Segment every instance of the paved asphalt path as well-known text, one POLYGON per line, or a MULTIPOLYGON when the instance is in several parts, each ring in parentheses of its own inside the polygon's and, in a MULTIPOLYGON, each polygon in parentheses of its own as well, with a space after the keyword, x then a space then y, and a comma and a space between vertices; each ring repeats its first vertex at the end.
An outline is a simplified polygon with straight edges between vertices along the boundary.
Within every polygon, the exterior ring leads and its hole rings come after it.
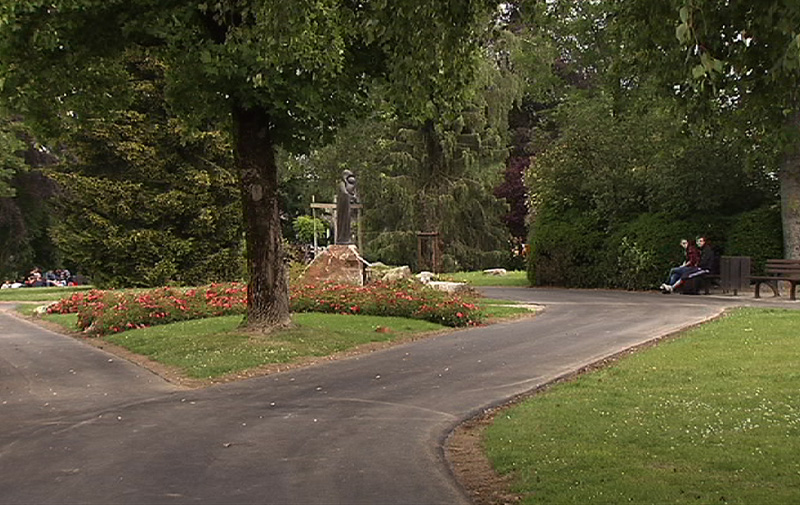
MULTIPOLYGON (((625 349, 716 316, 727 306, 742 304, 771 305, 748 297, 685 296, 603 291, 487 288, 488 296, 538 303, 546 307, 536 318, 455 332, 356 357, 289 372, 197 390, 183 390, 125 361, 77 341, 40 328, 0 311, 0 504, 465 504, 470 502, 452 476, 443 457, 443 440, 457 424, 483 410, 581 367, 625 349)), ((799 302, 781 302, 775 305, 797 308, 799 302)))

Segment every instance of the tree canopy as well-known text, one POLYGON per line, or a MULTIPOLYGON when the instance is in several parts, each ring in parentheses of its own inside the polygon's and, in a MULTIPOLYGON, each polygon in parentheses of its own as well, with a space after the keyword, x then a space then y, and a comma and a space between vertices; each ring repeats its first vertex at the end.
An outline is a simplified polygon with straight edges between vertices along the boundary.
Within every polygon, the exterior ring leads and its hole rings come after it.
POLYGON ((134 46, 147 47, 166 63, 166 95, 172 109, 198 126, 210 120, 228 121, 233 132, 235 157, 245 219, 249 279, 247 320, 250 327, 266 329, 288 323, 288 292, 282 258, 275 151, 278 146, 301 151, 330 133, 367 104, 370 91, 379 86, 397 108, 410 118, 429 119, 461 104, 464 85, 471 80, 479 41, 496 2, 485 0, 378 0, 363 2, 344 0, 300 0, 291 2, 229 1, 212 2, 135 0, 3 0, 0 4, 0 82, 6 102, 12 110, 36 121, 43 132, 98 118, 130 101, 122 52, 134 46))

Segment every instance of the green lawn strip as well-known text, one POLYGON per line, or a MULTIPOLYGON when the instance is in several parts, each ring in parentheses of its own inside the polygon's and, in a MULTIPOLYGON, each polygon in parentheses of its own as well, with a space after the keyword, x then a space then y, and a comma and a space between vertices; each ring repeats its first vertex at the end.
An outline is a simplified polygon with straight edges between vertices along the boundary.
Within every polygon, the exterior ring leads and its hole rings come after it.
POLYGON ((72 287, 47 287, 6 289, 0 290, 0 301, 57 301, 77 291, 87 291, 93 289, 92 286, 76 286, 72 287))
MULTIPOLYGON (((56 324, 69 332, 77 332, 77 314, 49 314, 42 316, 43 319, 56 324)), ((40 317, 35 314, 35 310, 43 305, 39 303, 32 303, 28 302, 17 305, 14 310, 21 315, 28 317, 40 317)))
POLYGON ((489 305, 485 306, 481 303, 481 312, 484 316, 486 322, 493 322, 499 319, 514 319, 522 316, 531 314, 532 310, 524 306, 489 305))
POLYGON ((481 307, 488 305, 520 305, 521 302, 511 300, 507 300, 487 298, 482 298, 478 301, 478 305, 481 307))
POLYGON ((692 330, 682 336, 623 359, 609 367, 556 386, 498 415, 485 435, 488 456, 500 474, 513 474, 513 490, 524 496, 524 503, 740 503, 800 504, 800 498, 800 344, 800 311, 740 309, 717 321, 692 330))
POLYGON ((412 334, 444 329, 444 327, 429 322, 389 317, 340 315, 336 314, 302 313, 292 315, 297 327, 258 338, 236 331, 242 317, 231 316, 188 321, 130 331, 104 337, 108 341, 161 363, 178 367, 190 378, 212 378, 268 364, 287 363, 301 358, 325 356, 351 349, 362 344, 387 341, 412 334), (376 332, 377 327, 390 328, 388 333, 376 332))
POLYGON ((480 287, 487 287, 491 286, 504 287, 526 287, 530 285, 527 278, 527 273, 524 271, 509 271, 505 276, 487 275, 480 271, 474 271, 470 272, 458 272, 454 273, 440 274, 439 277, 442 280, 458 282, 465 282, 473 286, 480 287))

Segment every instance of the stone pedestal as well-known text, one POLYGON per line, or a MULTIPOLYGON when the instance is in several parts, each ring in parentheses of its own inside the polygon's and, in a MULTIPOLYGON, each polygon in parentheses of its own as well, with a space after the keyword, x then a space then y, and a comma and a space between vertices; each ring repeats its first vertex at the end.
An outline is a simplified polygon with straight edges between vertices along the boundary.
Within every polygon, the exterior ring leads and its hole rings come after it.
POLYGON ((365 263, 358 253, 356 245, 330 245, 309 264, 301 279, 304 283, 331 281, 362 286, 364 282, 364 275, 365 263))

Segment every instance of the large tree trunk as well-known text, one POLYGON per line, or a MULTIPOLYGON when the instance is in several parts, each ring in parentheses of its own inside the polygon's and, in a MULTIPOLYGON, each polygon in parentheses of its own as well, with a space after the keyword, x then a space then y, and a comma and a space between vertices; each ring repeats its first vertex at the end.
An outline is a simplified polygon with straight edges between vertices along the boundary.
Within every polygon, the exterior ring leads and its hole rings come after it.
MULTIPOLYGON (((784 250, 784 256, 788 259, 800 259, 800 146, 794 146, 793 150, 786 155, 780 173, 781 201, 784 250)), ((792 121, 792 126, 795 130, 800 129, 800 111, 798 111, 792 121)))
POLYGON ((273 328, 287 326, 290 322, 288 283, 284 268, 281 227, 278 200, 278 182, 273 141, 271 137, 269 116, 265 110, 257 108, 249 109, 234 107, 233 114, 236 164, 239 171, 247 246, 248 288, 246 325, 249 330, 269 331, 273 328))
POLYGON ((442 215, 440 197, 442 191, 445 157, 440 138, 437 134, 433 120, 427 119, 420 130, 426 153, 421 161, 422 168, 421 195, 422 200, 420 205, 421 211, 421 231, 428 232, 440 231, 442 215))

